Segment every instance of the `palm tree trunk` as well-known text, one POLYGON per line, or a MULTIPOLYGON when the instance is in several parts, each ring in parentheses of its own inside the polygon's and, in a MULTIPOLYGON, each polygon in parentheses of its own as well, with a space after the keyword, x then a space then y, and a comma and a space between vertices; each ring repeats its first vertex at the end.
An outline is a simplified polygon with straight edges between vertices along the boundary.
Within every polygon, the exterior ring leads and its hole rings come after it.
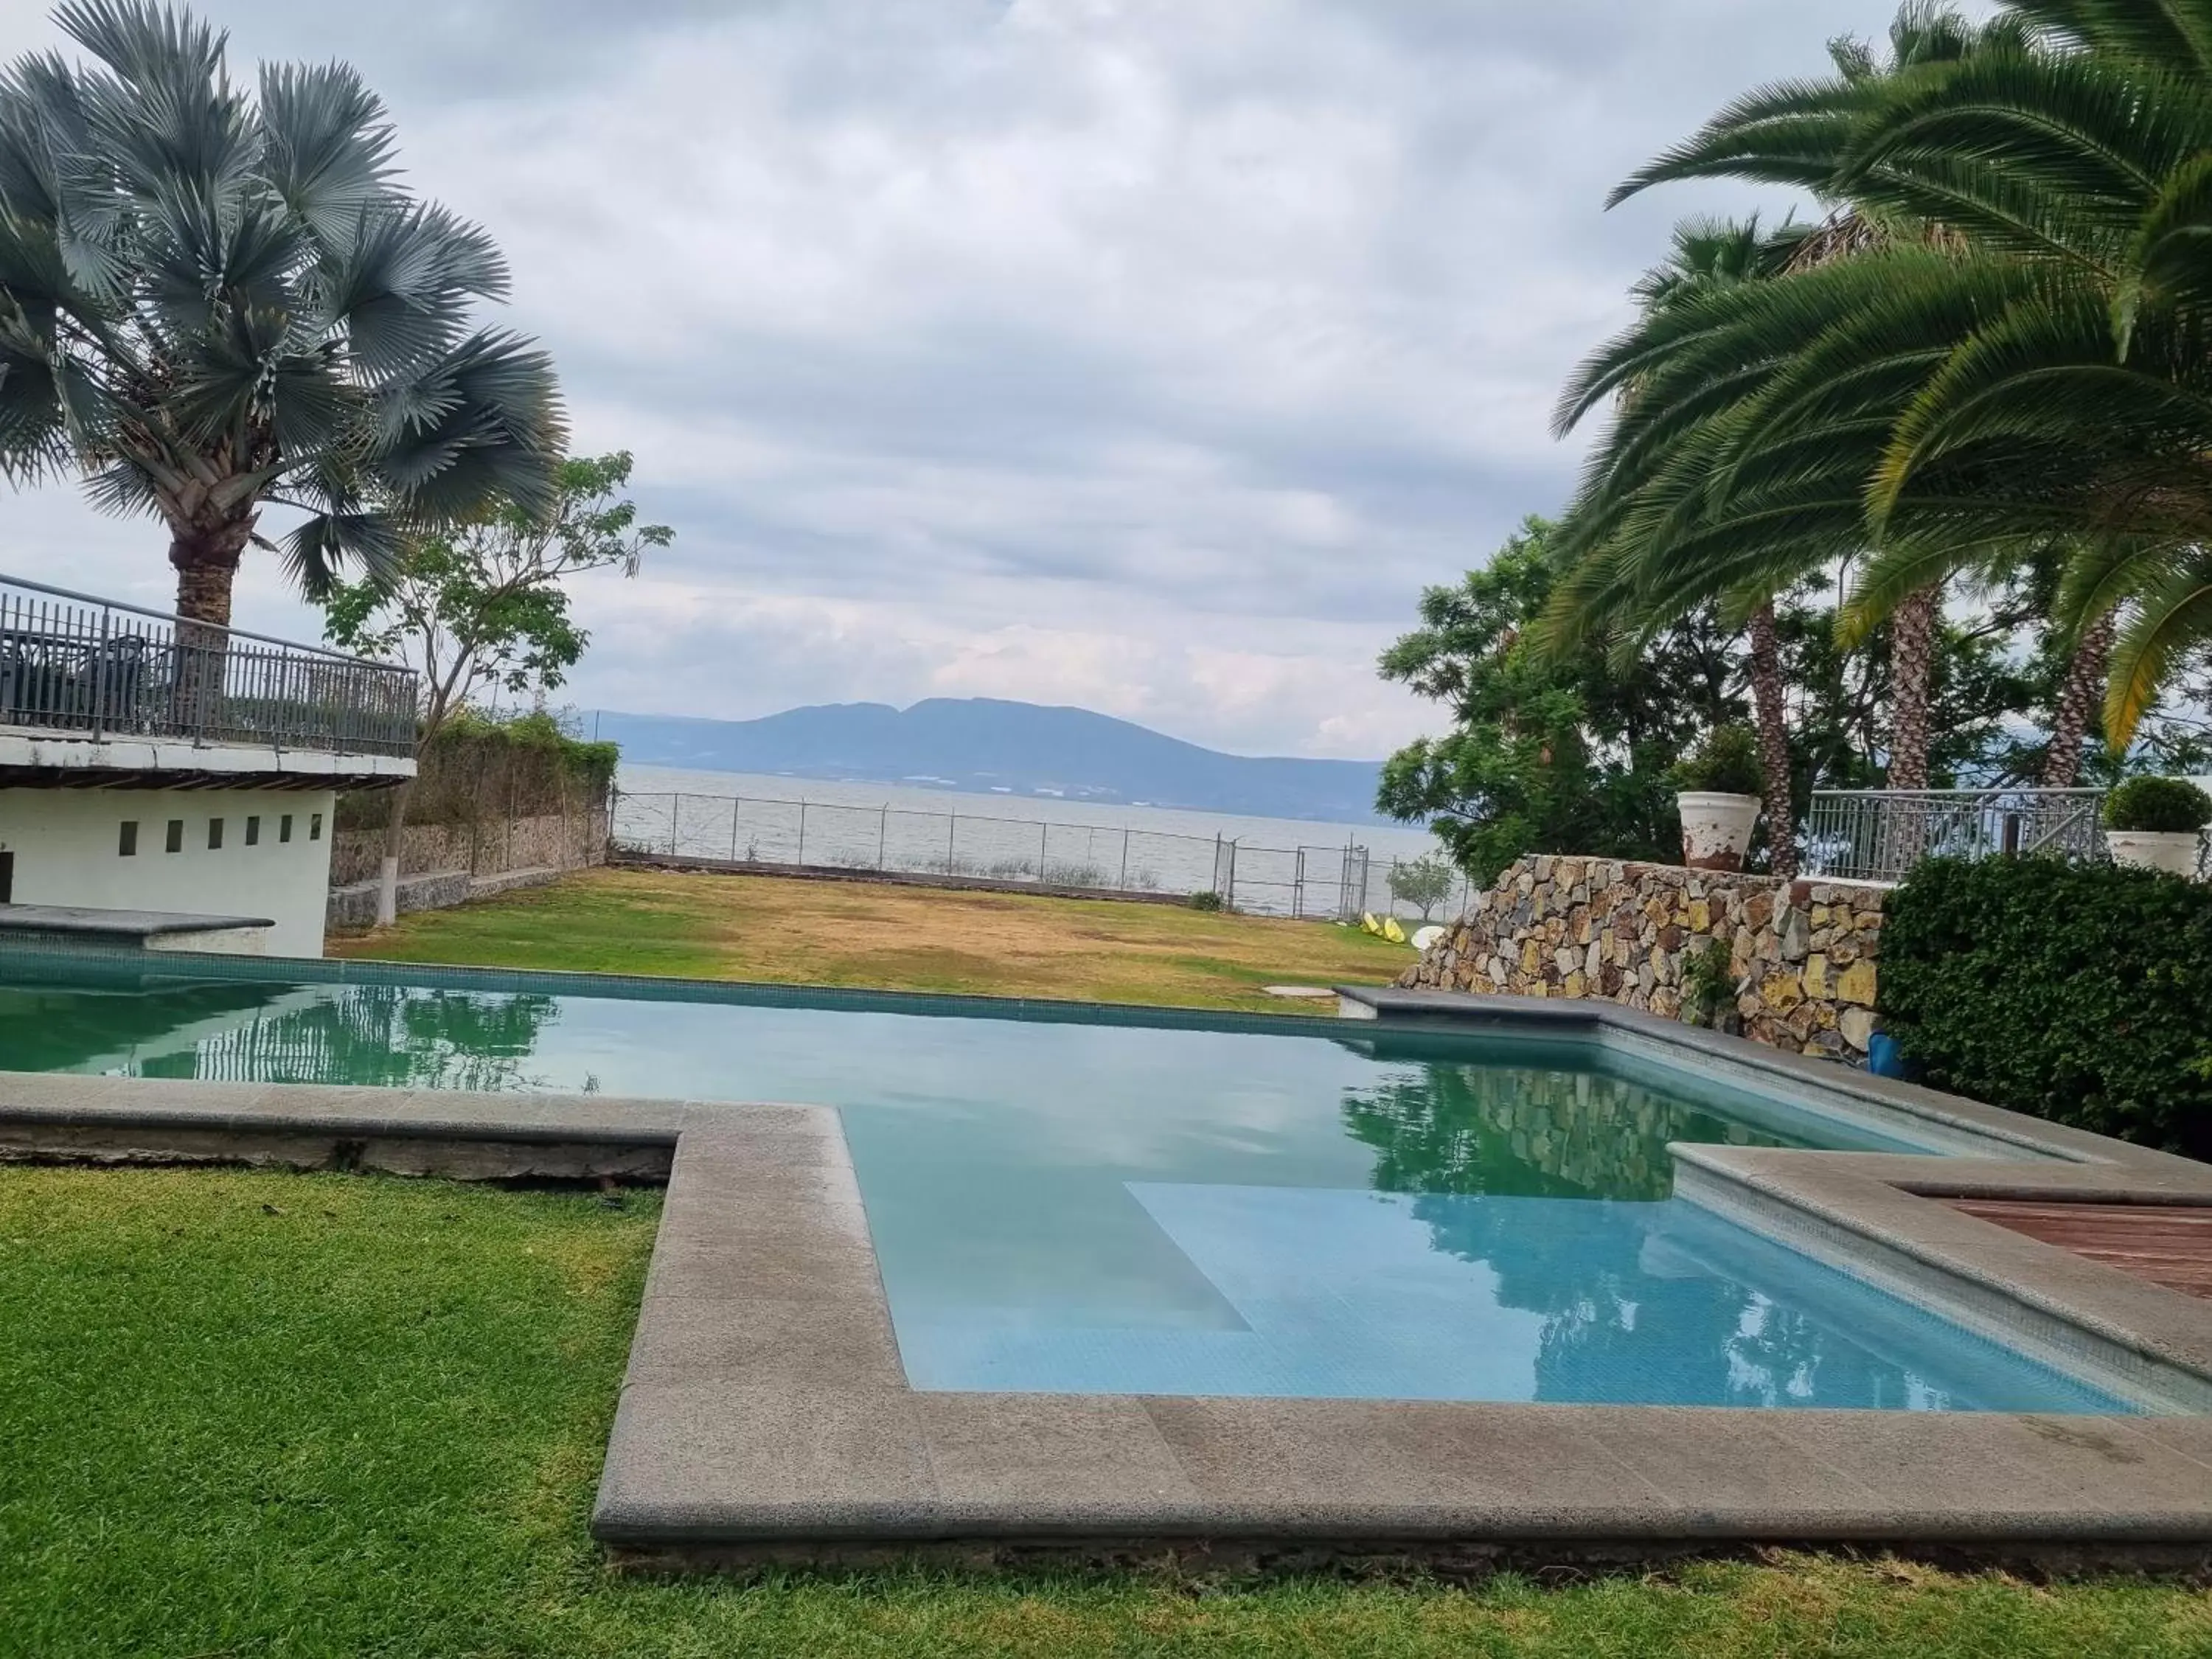
POLYGON ((242 537, 226 549, 223 537, 186 532, 173 537, 169 556, 177 577, 176 613, 182 618, 217 629, 227 629, 230 623, 234 579, 245 543, 242 537))
POLYGON ((1898 607, 1893 617, 1891 649, 1892 741, 1887 784, 1890 790, 1925 790, 1929 783, 1932 676, 1942 598, 1941 583, 1932 583, 1910 595, 1898 607))
POLYGON ((2073 788, 2078 781, 2090 724, 2098 713, 2116 627, 2114 616, 2108 611, 2085 630, 2077 644, 2054 714, 2054 726, 2041 780, 2044 788, 2073 788))
POLYGON ((1771 872, 1778 878, 1791 880, 1798 873, 1790 755, 1784 696, 1784 684, 1773 605, 1771 599, 1758 606, 1750 617, 1750 678, 1759 736, 1764 804, 1767 822, 1771 872))
POLYGON ((177 579, 175 659, 172 676, 172 718, 182 734, 199 738, 220 735, 234 583, 240 559, 253 526, 251 522, 210 530, 174 529, 168 555, 177 579))

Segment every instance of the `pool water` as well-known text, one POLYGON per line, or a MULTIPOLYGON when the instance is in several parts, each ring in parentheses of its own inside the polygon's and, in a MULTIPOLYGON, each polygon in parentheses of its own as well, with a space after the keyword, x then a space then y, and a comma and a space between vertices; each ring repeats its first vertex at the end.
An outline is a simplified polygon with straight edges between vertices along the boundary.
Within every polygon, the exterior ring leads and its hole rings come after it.
POLYGON ((416 986, 202 981, 0 987, 0 1067, 172 1077, 813 1103, 841 1108, 907 1370, 916 1388, 2058 1412, 2124 1410, 2102 1394, 1671 1197, 1670 1141, 1917 1151, 1850 1127, 1661 1070, 1630 1070, 1574 1045, 1395 1032, 1366 1024, 1175 1018, 1158 1026, 1082 1012, 990 1018, 971 1005, 839 994, 676 1000, 416 986))

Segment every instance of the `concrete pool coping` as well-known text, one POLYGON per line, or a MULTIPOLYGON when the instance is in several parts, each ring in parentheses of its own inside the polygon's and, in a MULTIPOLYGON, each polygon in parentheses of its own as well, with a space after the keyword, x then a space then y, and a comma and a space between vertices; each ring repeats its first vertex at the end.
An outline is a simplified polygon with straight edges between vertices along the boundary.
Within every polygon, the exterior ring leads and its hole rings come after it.
MULTIPOLYGON (((626 1563, 678 1565, 862 1561, 920 1555, 972 1560, 1176 1559, 1233 1565, 1376 1559, 1443 1563, 1632 1559, 1759 1543, 1849 1543, 2044 1560, 2201 1563, 2212 1557, 2212 1415, 2114 1417, 925 1392, 907 1386, 840 1118, 824 1108, 0 1074, 0 1157, 357 1166, 447 1176, 665 1178, 668 1191, 592 1528, 626 1563)), ((1580 1038, 1650 1062, 1746 1074, 1784 1097, 1815 1091, 1846 1119, 1876 1113, 1947 1144, 1978 1138, 1987 1157, 1677 1146, 1681 1194, 2135 1396, 2212 1400, 2212 1306, 1948 1207, 1942 1196, 1999 1196, 2212 1205, 2212 1168, 1617 1009, 1393 1007, 1391 993, 1373 1034, 1437 1028, 1580 1038)))

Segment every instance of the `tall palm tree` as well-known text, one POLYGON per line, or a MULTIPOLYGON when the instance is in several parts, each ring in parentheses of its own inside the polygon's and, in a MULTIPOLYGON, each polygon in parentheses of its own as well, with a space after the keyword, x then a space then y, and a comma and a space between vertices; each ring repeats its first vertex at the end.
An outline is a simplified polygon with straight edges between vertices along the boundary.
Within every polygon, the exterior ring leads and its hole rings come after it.
POLYGON ((68 0, 54 17, 92 62, 27 55, 0 74, 0 469, 20 483, 76 472, 102 511, 157 516, 167 527, 179 615, 215 629, 228 624, 234 574, 248 545, 273 548, 311 593, 326 589, 342 560, 383 566, 409 525, 453 518, 502 497, 538 511, 550 505, 565 434, 550 360, 526 339, 474 325, 475 303, 505 296, 508 276, 483 231, 398 186, 385 109, 346 66, 264 65, 252 94, 230 82, 223 37, 182 10, 143 0, 68 0), (301 520, 276 540, 261 525, 269 507, 296 509, 301 520))
MULTIPOLYGON (((1616 189, 1609 206, 1659 182, 1729 176, 1786 184, 1811 194, 1831 210, 1826 224, 1797 238, 1790 269, 1802 271, 1904 242, 1925 242, 1943 237, 1940 221, 1925 216, 1869 211, 1838 190, 1855 135, 1898 84, 1923 72, 1990 52, 2021 49, 2027 35, 2017 21, 2003 17, 1978 27, 1934 0, 1908 0, 1891 28, 1887 60, 1865 43, 1844 38, 1830 43, 1833 74, 1825 80, 1784 82, 1757 90, 1730 106, 1692 139, 1670 149, 1616 189)), ((1926 787, 1935 649, 1943 600, 1941 578, 1900 599, 1891 635, 1893 727, 1887 781, 1895 789, 1926 787)))
POLYGON ((1798 561, 1879 549, 1855 591, 1847 622, 1856 637, 1894 611, 1893 631, 1911 631, 1906 601, 1956 572, 2045 556, 2056 538, 2075 547, 2064 611, 2094 660, 2100 617, 2121 609, 2106 724, 2123 743, 2166 665, 2212 630, 2212 392, 2206 351, 2212 287, 2212 0, 2014 0, 1966 50, 1925 56, 1883 75, 1758 94, 1628 185, 1713 171, 1803 182, 1822 173, 1850 258, 1804 261, 1781 280, 1713 291, 1629 331, 1584 366, 1562 407, 1571 422, 1630 380, 1638 387, 1595 459, 1570 530, 1600 570, 1632 568, 1652 605, 1686 604, 1798 561))
MULTIPOLYGON (((1957 548, 2020 547, 2054 532, 2077 538, 2066 611, 2090 652, 2099 648, 2100 620, 2118 611, 2105 718, 2109 737, 2124 744, 2176 660, 2212 636, 2212 0, 2008 0, 2033 29, 2035 49, 1960 65, 1899 93, 1870 114, 1844 180, 1869 198, 1906 211, 1942 198, 1975 264, 2005 260, 2033 274, 2034 285, 1960 335, 1894 427, 1872 484, 1873 522, 1879 532, 1907 517, 1941 523, 1957 548)), ((1855 620, 1863 627, 1891 600, 1925 537, 1901 536, 1869 573, 1855 620)), ((1877 334, 1859 338, 1864 349, 1887 349, 1877 334)))
MULTIPOLYGON (((1646 320, 1662 317, 1717 290, 1778 277, 1790 269, 1812 228, 1787 222, 1775 231, 1764 229, 1755 215, 1741 221, 1696 218, 1677 225, 1668 259, 1645 274, 1632 290, 1646 320)), ((1793 877, 1797 866, 1785 694, 1774 609, 1775 586, 1753 580, 1727 596, 1726 613, 1741 618, 1750 638, 1746 668, 1759 743, 1763 802, 1769 828, 1771 868, 1777 876, 1793 877)), ((1562 645, 1571 629, 1584 633, 1608 621, 1672 621, 1650 611, 1632 562, 1595 565, 1553 605, 1551 637, 1562 645), (1602 575, 1595 586, 1587 578, 1602 575)), ((1616 395, 1626 404, 1637 397, 1641 376, 1622 379, 1616 395)), ((1632 626, 1632 642, 1640 647, 1649 631, 1632 626)), ((1640 365, 1640 375, 1648 376, 1658 365, 1648 359, 1640 365)))

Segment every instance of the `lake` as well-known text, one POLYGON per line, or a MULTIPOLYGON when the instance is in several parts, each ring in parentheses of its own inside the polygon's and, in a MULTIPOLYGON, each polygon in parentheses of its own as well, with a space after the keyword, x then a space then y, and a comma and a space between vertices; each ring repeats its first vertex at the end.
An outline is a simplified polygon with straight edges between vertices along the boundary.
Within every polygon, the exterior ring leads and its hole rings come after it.
POLYGON ((1267 818, 1009 793, 973 793, 918 786, 684 769, 624 763, 619 769, 616 839, 649 850, 763 862, 939 873, 1111 890, 1175 893, 1229 890, 1237 908, 1267 914, 1325 916, 1390 908, 1386 874, 1393 860, 1409 860, 1438 850, 1433 837, 1419 828, 1267 818))

